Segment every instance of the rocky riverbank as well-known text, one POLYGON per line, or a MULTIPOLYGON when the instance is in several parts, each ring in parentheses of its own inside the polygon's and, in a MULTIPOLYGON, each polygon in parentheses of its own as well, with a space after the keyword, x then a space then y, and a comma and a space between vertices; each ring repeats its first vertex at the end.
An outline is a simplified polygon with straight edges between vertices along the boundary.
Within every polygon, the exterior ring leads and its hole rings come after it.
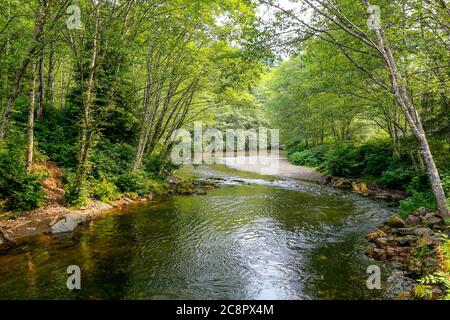
POLYGON ((365 196, 368 196, 389 201, 398 202, 406 198, 405 192, 398 190, 394 190, 388 189, 378 186, 374 184, 370 184, 357 179, 329 176, 326 181, 328 185, 334 188, 351 191, 361 194, 365 196))
POLYGON ((124 195, 119 199, 107 203, 99 201, 93 200, 85 207, 78 209, 70 208, 58 203, 50 203, 33 211, 23 212, 10 212, 0 215, 0 248, 4 248, 16 245, 20 245, 21 241, 27 238, 42 234, 52 234, 52 235, 76 231, 78 227, 94 219, 99 215, 131 205, 149 205, 160 201, 168 196, 177 195, 205 195, 207 191, 216 188, 218 183, 210 181, 182 180, 174 176, 167 178, 168 188, 165 192, 157 195, 153 193, 137 199, 132 199, 124 195))
MULTIPOLYGON (((450 231, 441 217, 435 212, 429 211, 425 209, 419 209, 408 217, 404 219, 397 215, 393 215, 392 217, 376 230, 367 235, 367 240, 374 245, 366 250, 366 255, 380 261, 388 261, 393 264, 400 271, 397 273, 415 281, 408 281, 409 285, 403 288, 403 292, 397 294, 396 299, 411 299, 415 298, 413 291, 415 284, 411 287, 410 283, 416 283, 416 280, 434 273, 441 270, 445 259, 442 255, 441 244, 442 235, 449 235, 450 231)), ((429 299, 439 299, 443 294, 442 288, 437 285, 430 288, 430 295, 425 298, 429 299)))

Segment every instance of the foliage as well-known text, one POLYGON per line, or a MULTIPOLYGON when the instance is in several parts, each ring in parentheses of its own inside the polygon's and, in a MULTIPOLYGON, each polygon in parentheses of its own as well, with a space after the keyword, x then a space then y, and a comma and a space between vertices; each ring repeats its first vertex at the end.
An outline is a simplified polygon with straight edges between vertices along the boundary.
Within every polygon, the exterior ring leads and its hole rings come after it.
POLYGON ((442 235, 441 244, 435 249, 437 254, 440 261, 440 266, 441 270, 438 271, 433 274, 425 276, 418 280, 418 284, 414 290, 414 296, 417 298, 425 298, 431 299, 433 294, 431 290, 435 287, 440 288, 443 292, 441 299, 444 300, 450 300, 450 241, 446 235, 442 235))
POLYGON ((86 182, 81 189, 76 188, 76 178, 77 180, 76 174, 72 171, 67 170, 64 175, 64 180, 63 180, 65 188, 65 201, 70 205, 76 208, 79 208, 85 206, 89 203, 90 199, 89 194, 89 188, 86 182))
POLYGON ((105 179, 101 179, 100 181, 95 181, 91 182, 89 192, 90 190, 90 196, 96 199, 104 202, 108 202, 112 200, 116 200, 120 198, 120 194, 115 184, 105 179))
POLYGON ((16 210, 31 210, 43 204, 45 197, 41 181, 42 177, 26 174, 25 161, 18 161, 18 159, 23 159, 21 145, 17 146, 10 146, 8 149, 4 147, 0 147, 0 199, 7 199, 3 204, 7 209, 16 210))

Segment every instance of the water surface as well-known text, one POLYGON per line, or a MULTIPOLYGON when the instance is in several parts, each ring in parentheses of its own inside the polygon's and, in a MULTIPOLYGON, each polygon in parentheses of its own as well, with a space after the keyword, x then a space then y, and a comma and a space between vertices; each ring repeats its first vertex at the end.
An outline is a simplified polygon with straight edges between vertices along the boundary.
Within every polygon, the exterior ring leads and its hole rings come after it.
POLYGON ((364 257, 363 253, 368 244, 363 237, 387 217, 391 211, 387 204, 355 194, 332 189, 316 183, 286 178, 269 177, 234 170, 221 165, 184 168, 184 174, 206 178, 221 178, 222 187, 203 196, 176 196, 155 205, 134 207, 100 217, 75 233, 55 238, 45 236, 29 239, 28 245, 0 254, 0 299, 246 299, 368 299, 385 297, 385 290, 371 291, 366 288, 366 270, 369 265, 380 264, 364 257), (70 292, 66 286, 66 270, 69 265, 79 265, 82 271, 82 290, 70 292))

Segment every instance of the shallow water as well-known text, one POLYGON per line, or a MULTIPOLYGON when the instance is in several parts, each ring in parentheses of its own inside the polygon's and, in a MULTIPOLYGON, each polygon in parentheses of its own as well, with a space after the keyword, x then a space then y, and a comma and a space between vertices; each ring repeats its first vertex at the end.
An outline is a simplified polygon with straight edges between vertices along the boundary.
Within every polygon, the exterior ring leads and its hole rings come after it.
POLYGON ((47 299, 362 299, 385 298, 386 290, 372 291, 366 288, 366 270, 369 265, 378 264, 386 274, 387 267, 366 258, 363 253, 368 244, 363 237, 386 218, 391 210, 386 203, 310 182, 283 178, 274 178, 233 170, 221 165, 184 168, 184 174, 206 178, 222 178, 222 188, 208 192, 207 196, 176 196, 156 205, 135 207, 102 216, 73 234, 55 238, 44 236, 31 239, 26 245, 0 255, 0 299, 30 298, 47 299), (70 292, 66 286, 68 265, 79 265, 82 271, 82 290, 70 292))

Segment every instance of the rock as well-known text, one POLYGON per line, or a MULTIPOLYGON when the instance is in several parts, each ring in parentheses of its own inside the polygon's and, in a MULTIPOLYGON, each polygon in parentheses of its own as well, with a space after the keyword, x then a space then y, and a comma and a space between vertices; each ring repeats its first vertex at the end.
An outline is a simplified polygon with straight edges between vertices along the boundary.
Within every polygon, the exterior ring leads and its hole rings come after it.
POLYGON ((429 212, 424 216, 422 218, 422 223, 425 224, 433 226, 434 225, 442 224, 443 222, 443 220, 434 213, 433 212, 429 212))
POLYGON ((349 190, 353 189, 352 182, 350 179, 338 177, 332 177, 331 182, 332 186, 335 188, 343 189, 347 189, 349 190))
POLYGON ((399 300, 412 299, 408 293, 414 289, 416 282, 412 279, 407 276, 405 272, 398 270, 394 270, 390 276, 386 279, 387 285, 386 284, 387 290, 387 295, 388 299, 394 299, 399 300))
POLYGON ((395 300, 412 300, 412 297, 410 292, 404 291, 400 293, 395 297, 395 300))
POLYGON ((407 235, 405 236, 401 236, 394 239, 400 246, 410 246, 416 242, 418 238, 412 235, 407 235))
POLYGON ((424 236, 420 238, 414 246, 414 248, 430 247, 432 246, 434 242, 429 236, 425 235, 424 236))
POLYGON ((386 222, 386 226, 387 225, 394 228, 402 228, 406 227, 406 223, 401 217, 397 215, 394 215, 389 218, 390 219, 386 222))
POLYGON ((386 238, 378 238, 375 240, 375 244, 378 245, 376 246, 383 249, 387 247, 388 245, 388 239, 386 238))
POLYGON ((375 248, 373 252, 374 254, 374 256, 373 257, 379 260, 385 260, 387 259, 387 255, 385 250, 381 249, 375 248))
POLYGON ((414 228, 401 228, 394 230, 391 232, 401 235, 412 235, 416 234, 416 229, 414 228))
POLYGON ((422 264, 420 260, 412 256, 409 256, 407 263, 407 269, 409 274, 417 276, 421 276, 422 272, 422 264))
POLYGON ((369 242, 373 242, 378 238, 383 238, 387 237, 386 233, 384 231, 377 229, 376 231, 369 233, 366 237, 366 238, 369 242))
POLYGON ((416 211, 412 213, 413 215, 418 216, 425 216, 427 214, 428 210, 428 209, 422 207, 422 208, 417 209, 416 211))
POLYGON ((420 224, 420 220, 417 216, 413 215, 409 215, 405 220, 405 222, 409 225, 414 226, 418 226, 416 225, 420 224))
POLYGON ((171 175, 172 176, 168 176, 166 179, 166 182, 172 184, 178 184, 180 183, 180 179, 178 177, 171 175))
POLYGON ((72 213, 67 215, 63 218, 63 219, 57 222, 53 225, 51 227, 51 233, 56 234, 70 232, 74 231, 78 225, 85 223, 89 220, 89 214, 82 214, 72 213))
POLYGON ((416 228, 413 233, 421 237, 426 236, 424 235, 430 236, 434 235, 434 233, 430 228, 426 228, 422 227, 423 228, 416 228))

